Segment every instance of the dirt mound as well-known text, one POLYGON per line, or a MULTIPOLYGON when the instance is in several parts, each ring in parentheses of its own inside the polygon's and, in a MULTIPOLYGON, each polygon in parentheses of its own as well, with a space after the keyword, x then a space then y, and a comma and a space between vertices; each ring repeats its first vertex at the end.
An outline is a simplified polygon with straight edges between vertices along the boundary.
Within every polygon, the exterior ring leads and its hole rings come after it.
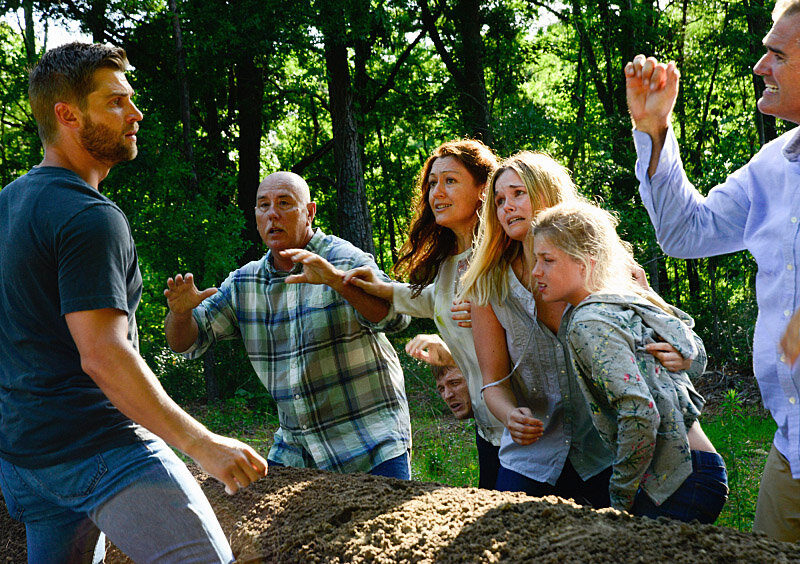
MULTIPOLYGON (((272 468, 268 477, 234 496, 227 496, 219 483, 193 468, 195 475, 211 501, 240 563, 372 562, 535 562, 539 563, 642 562, 708 563, 759 562, 800 562, 800 550, 795 545, 773 541, 761 535, 704 525, 689 525, 665 520, 651 521, 608 510, 594 511, 554 497, 534 498, 522 495, 358 475, 341 475, 304 469, 272 468)), ((24 530, 9 521, 6 513, 0 520, 0 549, 5 548, 0 562, 24 562, 24 530)), ((126 559, 112 548, 106 562, 120 562, 126 559)))
POLYGON ((229 497, 213 479, 197 476, 231 539, 232 546, 241 562, 444 562, 465 563, 470 562, 533 561, 538 563, 593 562, 795 562, 800 559, 800 551, 794 545, 772 541, 760 535, 716 527, 636 518, 611 510, 594 511, 554 497, 540 499, 522 495, 365 476, 339 475, 300 469, 272 469, 269 476, 240 495, 229 497))

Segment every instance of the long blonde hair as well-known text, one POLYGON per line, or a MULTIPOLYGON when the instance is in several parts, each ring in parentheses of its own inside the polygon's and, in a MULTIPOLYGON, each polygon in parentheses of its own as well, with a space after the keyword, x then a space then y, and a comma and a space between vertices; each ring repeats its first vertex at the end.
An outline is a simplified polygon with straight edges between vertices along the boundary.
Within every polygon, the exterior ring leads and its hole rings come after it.
POLYGON ((658 295, 645 289, 636 282, 633 276, 634 269, 640 268, 633 255, 631 245, 620 238, 616 230, 618 219, 609 212, 588 202, 572 202, 557 205, 541 212, 534 220, 528 235, 530 245, 537 238, 545 239, 584 266, 586 288, 590 293, 607 292, 618 294, 633 294, 643 297, 668 313, 675 315, 671 307, 658 295))
POLYGON ((468 269, 462 279, 461 296, 479 305, 486 305, 492 297, 504 301, 508 293, 507 268, 523 251, 523 243, 512 239, 506 234, 498 219, 494 193, 497 180, 506 170, 516 172, 526 188, 532 205, 534 218, 539 210, 567 201, 578 201, 580 197, 567 169, 546 154, 532 151, 522 151, 502 161, 489 180, 486 200, 482 208, 480 226, 474 245, 474 252, 468 269))

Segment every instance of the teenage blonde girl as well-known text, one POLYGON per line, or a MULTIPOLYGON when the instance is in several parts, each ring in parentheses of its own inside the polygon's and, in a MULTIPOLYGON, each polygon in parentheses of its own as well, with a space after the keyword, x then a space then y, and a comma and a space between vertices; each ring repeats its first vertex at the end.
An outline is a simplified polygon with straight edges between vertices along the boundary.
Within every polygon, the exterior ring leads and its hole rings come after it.
POLYGON ((587 203, 568 203, 545 210, 536 217, 531 232, 536 263, 532 273, 543 301, 566 302, 572 306, 565 316, 563 336, 579 378, 580 389, 589 407, 594 425, 614 455, 609 490, 612 507, 650 517, 665 516, 685 521, 714 522, 728 495, 725 465, 697 422, 704 400, 694 389, 686 371, 669 372, 645 351, 645 345, 661 338, 687 358, 695 358, 699 352, 690 317, 634 284, 628 274, 635 265, 629 246, 618 238, 615 219, 608 212, 587 203))
POLYGON ((541 210, 564 201, 576 202, 580 198, 567 170, 547 155, 525 151, 504 160, 490 181, 473 259, 463 281, 463 295, 472 302, 473 335, 485 387, 483 394, 488 407, 505 426, 501 442, 497 490, 522 491, 534 496, 557 495, 597 507, 609 506, 608 483, 612 458, 593 426, 584 401, 570 370, 567 356, 557 337, 560 320, 566 304, 562 302, 543 303, 530 289, 532 262, 531 251, 525 244, 532 217, 541 210))
POLYGON ((455 364, 460 368, 468 383, 477 431, 476 438, 480 470, 479 487, 494 488, 499 465, 497 451, 503 427, 488 410, 479 393, 482 381, 469 323, 468 304, 454 304, 459 287, 459 280, 470 260, 473 240, 488 178, 497 166, 496 158, 489 148, 478 140, 458 140, 445 143, 436 149, 424 164, 418 179, 416 209, 408 237, 401 250, 401 256, 394 268, 395 275, 408 277, 410 284, 382 282, 370 269, 356 269, 347 273, 344 280, 392 303, 395 310, 417 317, 433 318, 446 347, 434 336, 418 335, 405 348, 410 354, 429 361, 438 354, 440 364, 455 364))

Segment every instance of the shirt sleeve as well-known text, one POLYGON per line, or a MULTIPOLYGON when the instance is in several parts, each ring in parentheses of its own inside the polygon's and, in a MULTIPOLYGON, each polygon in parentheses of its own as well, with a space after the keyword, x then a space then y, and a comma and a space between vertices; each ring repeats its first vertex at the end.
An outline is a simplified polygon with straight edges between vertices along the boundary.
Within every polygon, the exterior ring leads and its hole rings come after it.
POLYGON ((58 234, 58 284, 62 315, 78 311, 112 308, 129 313, 127 280, 130 268, 137 268, 135 249, 128 223, 122 212, 113 206, 100 204, 88 208, 71 219, 58 234))
POLYGON ((641 480, 653 458, 660 418, 652 396, 642 375, 631 346, 630 336, 613 322, 598 317, 581 320, 574 319, 568 335, 569 345, 579 369, 579 384, 589 404, 591 416, 602 438, 606 441, 614 455, 613 467, 609 490, 612 506, 621 510, 630 510, 641 480), (615 432, 603 424, 610 416, 614 420, 611 427, 617 426, 615 432))
POLYGON ((423 288, 419 295, 412 297, 413 291, 409 284, 398 282, 393 282, 393 307, 399 312, 410 315, 417 318, 433 318, 435 309, 434 296, 434 284, 429 284, 423 288))
MULTIPOLYGON (((350 257, 345 257, 335 250, 325 258, 338 268, 345 270, 366 266, 373 270, 383 282, 394 283, 388 275, 379 269, 373 258, 370 254, 352 247, 350 257)), ((398 310, 390 303, 389 313, 380 321, 375 323, 369 321, 354 308, 357 319, 362 326, 372 330, 391 334, 403 330, 410 324, 411 318, 398 310)))
POLYGON ((186 359, 195 359, 201 357, 210 347, 218 341, 237 337, 240 335, 235 305, 235 271, 226 279, 215 294, 205 299, 192 313, 198 327, 198 336, 194 344, 182 353, 186 359))
POLYGON ((640 194, 655 229, 659 244, 667 254, 681 258, 697 258, 733 252, 744 249, 743 235, 751 200, 746 189, 747 165, 733 174, 723 183, 712 189, 707 197, 702 196, 687 178, 680 158, 678 144, 671 126, 660 154, 655 174, 651 178, 648 174, 649 163, 652 150, 652 141, 649 135, 634 129, 633 134, 637 156, 636 175, 640 183, 640 194))

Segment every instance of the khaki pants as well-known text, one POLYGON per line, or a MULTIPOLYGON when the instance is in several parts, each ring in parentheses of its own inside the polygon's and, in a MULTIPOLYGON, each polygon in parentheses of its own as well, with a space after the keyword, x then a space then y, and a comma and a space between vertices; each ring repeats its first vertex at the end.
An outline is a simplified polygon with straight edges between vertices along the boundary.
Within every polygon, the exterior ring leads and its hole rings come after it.
POLYGON ((776 448, 773 443, 767 459, 761 481, 753 527, 753 531, 762 532, 777 540, 792 542, 800 541, 800 480, 793 479, 788 461, 776 448))

